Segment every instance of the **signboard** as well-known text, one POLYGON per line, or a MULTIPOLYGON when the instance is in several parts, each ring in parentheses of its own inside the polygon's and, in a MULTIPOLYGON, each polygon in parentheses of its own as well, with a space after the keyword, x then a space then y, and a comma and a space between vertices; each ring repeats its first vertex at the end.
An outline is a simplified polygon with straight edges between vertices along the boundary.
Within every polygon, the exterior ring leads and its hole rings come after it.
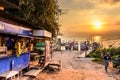
POLYGON ((31 29, 22 27, 22 26, 15 25, 7 23, 0 21, 0 31, 4 32, 5 33, 14 34, 18 35, 19 34, 28 36, 32 35, 31 29))
POLYGON ((45 30, 44 29, 44 33, 45 37, 47 37, 51 38, 52 36, 53 35, 49 32, 45 30))
POLYGON ((52 36, 53 35, 49 32, 45 30, 33 30, 33 36, 38 36, 51 38, 52 36))
POLYGON ((4 31, 4 32, 14 34, 19 34, 20 32, 20 30, 18 26, 12 24, 4 23, 5 24, 4 31))

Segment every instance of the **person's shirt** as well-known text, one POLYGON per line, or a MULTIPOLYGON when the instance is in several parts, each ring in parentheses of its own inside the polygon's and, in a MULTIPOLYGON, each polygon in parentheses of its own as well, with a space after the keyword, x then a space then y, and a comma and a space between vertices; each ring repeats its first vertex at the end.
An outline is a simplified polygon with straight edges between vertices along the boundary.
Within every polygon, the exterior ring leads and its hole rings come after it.
POLYGON ((111 60, 111 57, 109 55, 105 55, 104 58, 104 60, 111 60))

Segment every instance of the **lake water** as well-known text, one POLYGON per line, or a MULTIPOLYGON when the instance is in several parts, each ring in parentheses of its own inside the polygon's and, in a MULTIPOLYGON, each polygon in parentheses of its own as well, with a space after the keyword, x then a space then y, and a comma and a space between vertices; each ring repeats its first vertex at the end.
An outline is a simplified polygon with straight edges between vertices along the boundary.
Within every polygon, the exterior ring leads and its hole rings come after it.
POLYGON ((98 36, 88 37, 84 36, 86 37, 73 38, 69 38, 68 40, 64 40, 64 42, 75 41, 79 43, 80 45, 80 43, 85 41, 88 40, 92 42, 98 42, 102 44, 103 46, 103 47, 107 48, 110 46, 108 45, 113 45, 115 47, 120 47, 120 37, 119 39, 120 36, 108 36, 110 37, 106 36, 98 36))
POLYGON ((116 40, 120 39, 120 36, 111 36, 113 35, 109 36, 101 36, 97 35, 95 36, 87 36, 73 37, 67 38, 63 38, 62 41, 66 42, 71 41, 75 41, 80 42, 88 40, 94 42, 99 42, 112 40, 116 40))

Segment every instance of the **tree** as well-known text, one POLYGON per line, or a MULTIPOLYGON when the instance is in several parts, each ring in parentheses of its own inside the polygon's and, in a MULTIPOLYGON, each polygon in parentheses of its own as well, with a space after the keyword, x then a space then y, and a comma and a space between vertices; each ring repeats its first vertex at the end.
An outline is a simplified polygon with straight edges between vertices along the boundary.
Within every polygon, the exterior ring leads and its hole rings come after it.
MULTIPOLYGON (((62 9, 59 9, 58 1, 56 0, 20 0, 19 3, 20 9, 17 10, 13 9, 6 9, 5 11, 14 15, 20 19, 21 19, 28 22, 33 24, 34 25, 36 26, 32 28, 34 29, 43 29, 47 30, 52 33, 52 36, 55 37, 56 37, 56 36, 59 32, 59 23, 58 21, 59 17, 62 13, 62 9)), ((8 0, 15 3, 16 5, 18 2, 18 0, 8 0)))

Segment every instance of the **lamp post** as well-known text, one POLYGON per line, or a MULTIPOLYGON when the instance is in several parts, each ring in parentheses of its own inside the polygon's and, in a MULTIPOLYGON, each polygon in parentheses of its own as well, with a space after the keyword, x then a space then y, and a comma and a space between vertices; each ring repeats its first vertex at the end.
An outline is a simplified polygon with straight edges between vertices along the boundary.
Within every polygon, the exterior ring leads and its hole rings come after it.
POLYGON ((57 37, 57 41, 58 49, 61 50, 61 44, 62 34, 58 34, 57 37))

